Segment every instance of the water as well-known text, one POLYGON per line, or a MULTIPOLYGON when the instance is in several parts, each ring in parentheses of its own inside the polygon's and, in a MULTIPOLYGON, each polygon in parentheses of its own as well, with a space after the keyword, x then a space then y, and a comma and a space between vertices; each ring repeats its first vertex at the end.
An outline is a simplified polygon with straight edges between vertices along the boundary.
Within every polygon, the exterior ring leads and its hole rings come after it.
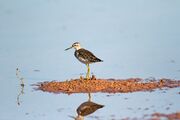
MULTIPOLYGON (((180 6, 180 1, 141 1, 143 0, 135 1, 131 0, 127 1, 121 1, 117 0, 111 1, 101 0, 97 1, 81 0, 76 1, 40 0, 34 0, 28 1, 18 0, 14 1, 0 0, 0 79, 1 83, 0 88, 1 93, 0 106, 0 120, 18 120, 20 119, 29 120, 35 119, 40 120, 61 119, 72 120, 68 115, 76 116, 76 108, 82 103, 88 100, 87 94, 71 94, 73 95, 45 93, 40 91, 35 91, 31 85, 39 82, 56 80, 63 81, 67 79, 76 78, 81 74, 85 74, 86 67, 74 58, 73 50, 64 52, 64 49, 68 47, 74 42, 79 41, 83 46, 91 51, 105 62, 91 65, 92 72, 99 78, 128 78, 132 77, 149 78, 149 77, 162 78, 180 79, 180 58, 179 54, 180 48, 180 6), (20 106, 17 105, 17 96, 21 90, 20 81, 16 75, 16 68, 20 69, 20 76, 24 78, 25 87, 24 88, 24 94, 20 96, 20 106)), ((180 99, 179 94, 179 88, 164 90, 157 90, 154 92, 143 92, 116 94, 105 94, 100 93, 92 94, 92 101, 106 106, 85 119, 97 119, 91 116, 96 116, 103 120, 112 119, 118 119, 126 117, 138 117, 155 112, 169 113, 179 111, 180 107, 177 103, 180 99), (166 107, 170 107, 169 111, 166 107)))

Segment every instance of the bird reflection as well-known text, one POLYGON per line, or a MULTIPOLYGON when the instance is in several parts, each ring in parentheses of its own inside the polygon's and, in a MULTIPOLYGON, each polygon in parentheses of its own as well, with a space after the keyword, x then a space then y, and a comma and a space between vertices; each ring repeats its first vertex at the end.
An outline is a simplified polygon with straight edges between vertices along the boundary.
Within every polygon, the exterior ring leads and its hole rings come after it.
POLYGON ((93 113, 97 110, 104 107, 104 105, 98 104, 91 101, 91 95, 92 94, 88 93, 88 101, 84 102, 78 107, 76 111, 78 115, 75 117, 69 116, 75 119, 76 120, 84 120, 84 117, 89 115, 93 113))
POLYGON ((20 96, 24 94, 24 85, 25 87, 24 82, 24 78, 22 77, 20 77, 19 73, 20 75, 20 72, 18 68, 16 70, 16 75, 18 79, 19 81, 20 79, 20 91, 18 95, 17 96, 17 104, 20 105, 20 96))

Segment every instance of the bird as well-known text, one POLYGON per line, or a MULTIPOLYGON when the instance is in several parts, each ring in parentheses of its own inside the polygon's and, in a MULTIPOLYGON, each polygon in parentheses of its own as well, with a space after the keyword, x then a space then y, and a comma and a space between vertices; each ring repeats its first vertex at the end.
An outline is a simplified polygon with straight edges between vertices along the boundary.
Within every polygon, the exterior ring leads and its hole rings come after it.
POLYGON ((78 108, 77 107, 76 111, 78 115, 76 117, 72 116, 69 115, 69 117, 73 118, 75 120, 84 120, 84 117, 89 115, 93 113, 99 109, 103 108, 105 106, 91 101, 91 93, 88 93, 88 101, 86 101, 80 104, 78 108))
POLYGON ((90 51, 83 48, 81 46, 79 42, 76 42, 74 43, 68 48, 64 50, 66 51, 72 48, 76 49, 75 50, 74 55, 79 61, 87 66, 87 70, 86 79, 90 79, 90 68, 89 64, 90 64, 98 62, 103 62, 103 60, 102 60, 97 57, 91 52, 90 51))
POLYGON ((102 105, 89 101, 87 101, 83 103, 76 109, 78 110, 76 110, 78 115, 81 116, 86 116, 93 113, 97 110, 104 107, 104 105, 102 105))
POLYGON ((68 116, 74 119, 75 120, 84 120, 84 117, 89 115, 93 113, 97 110, 104 107, 104 105, 99 104, 92 102, 88 100, 88 101, 82 103, 76 110, 76 111, 78 115, 76 117, 72 116, 68 116))

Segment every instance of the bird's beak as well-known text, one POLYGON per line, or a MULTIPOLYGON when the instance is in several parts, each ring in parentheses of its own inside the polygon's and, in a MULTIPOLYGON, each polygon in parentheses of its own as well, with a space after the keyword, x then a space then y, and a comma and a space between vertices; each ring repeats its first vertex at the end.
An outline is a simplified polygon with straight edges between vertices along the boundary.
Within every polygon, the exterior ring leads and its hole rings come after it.
POLYGON ((75 119, 76 117, 69 115, 68 114, 69 117, 75 119))
POLYGON ((73 46, 70 47, 64 50, 66 51, 74 47, 71 47, 73 46))

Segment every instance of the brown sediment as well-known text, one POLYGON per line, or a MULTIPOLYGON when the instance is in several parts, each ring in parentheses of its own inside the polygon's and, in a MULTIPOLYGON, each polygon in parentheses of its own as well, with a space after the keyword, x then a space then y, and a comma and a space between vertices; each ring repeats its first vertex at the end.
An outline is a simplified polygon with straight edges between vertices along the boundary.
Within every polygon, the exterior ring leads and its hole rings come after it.
POLYGON ((120 79, 97 79, 94 77, 93 76, 91 80, 86 80, 82 78, 78 79, 73 79, 69 81, 65 81, 59 82, 61 81, 42 82, 35 85, 37 85, 37 89, 45 92, 62 93, 70 94, 73 93, 93 93, 97 92, 116 93, 124 93, 140 91, 151 91, 158 88, 162 88, 166 87, 169 88, 179 87, 180 85, 180 80, 163 79, 155 80, 145 81, 142 79, 138 78, 120 79))
POLYGON ((176 113, 167 114, 159 113, 155 113, 150 116, 152 116, 151 120, 160 120, 162 118, 170 120, 180 120, 180 112, 176 112, 176 113))
MULTIPOLYGON (((141 118, 135 118, 137 117, 133 118, 126 117, 128 118, 123 118, 120 120, 163 120, 161 119, 166 120, 180 120, 180 112, 175 112, 177 113, 171 113, 167 114, 161 113, 154 113, 150 115, 147 114, 145 115, 141 118)), ((116 120, 115 118, 114 120, 116 120)))

